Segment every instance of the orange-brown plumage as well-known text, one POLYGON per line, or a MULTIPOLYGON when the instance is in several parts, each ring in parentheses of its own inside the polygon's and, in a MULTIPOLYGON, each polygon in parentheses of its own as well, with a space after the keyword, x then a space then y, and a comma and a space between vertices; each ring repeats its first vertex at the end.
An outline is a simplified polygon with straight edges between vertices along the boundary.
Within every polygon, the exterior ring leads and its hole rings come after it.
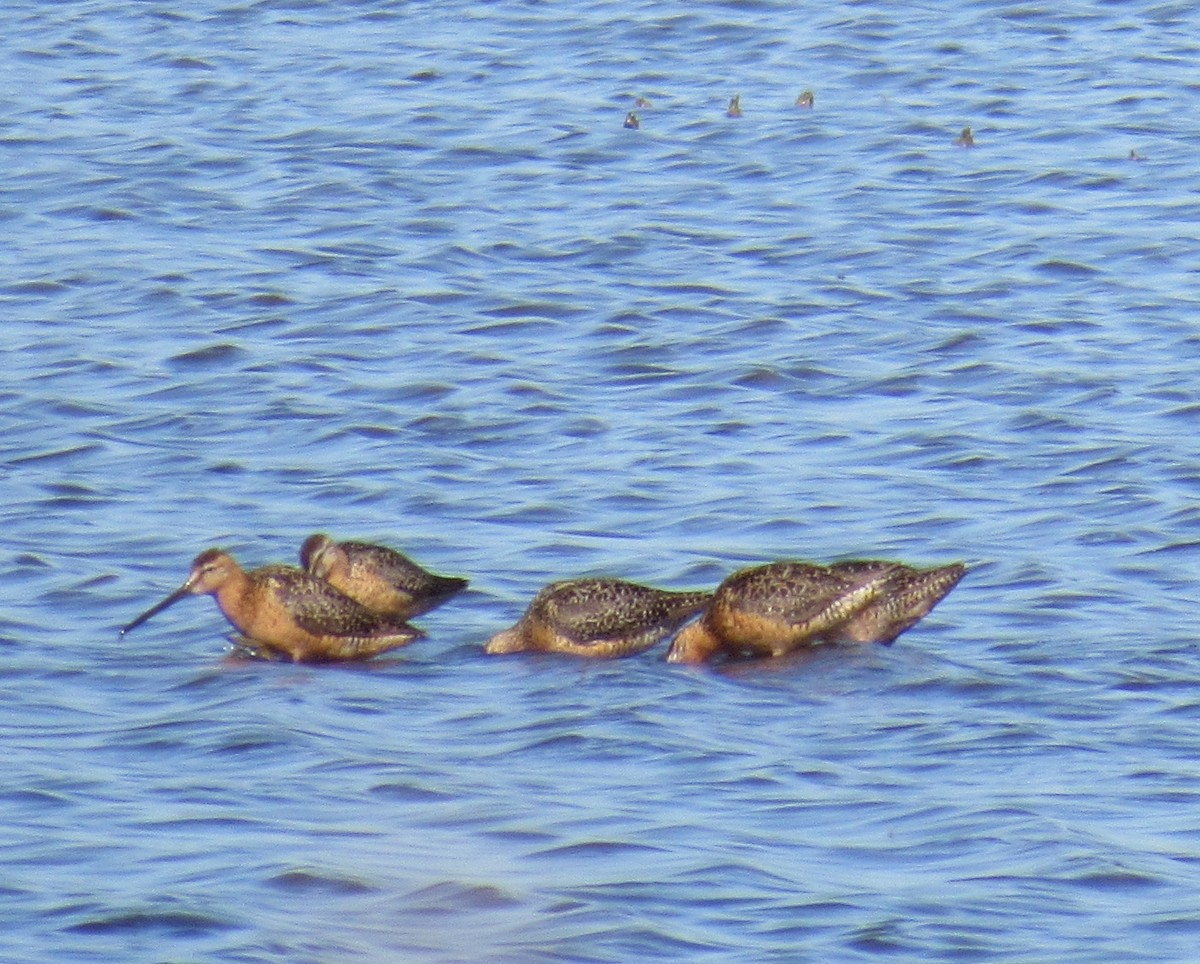
POLYGON ((302 567, 377 614, 395 620, 406 620, 430 610, 467 586, 468 580, 430 573, 400 553, 383 546, 354 542, 336 542, 325 534, 313 534, 301 546, 300 556, 302 567))
POLYGON ((966 573, 960 563, 931 569, 917 569, 897 563, 869 560, 857 560, 825 566, 793 561, 776 562, 735 572, 721 584, 699 619, 679 633, 666 656, 672 662, 696 663, 720 656, 780 656, 807 645, 823 642, 890 643, 932 609, 966 573))
POLYGON ((552 583, 538 593, 516 625, 492 637, 485 646, 485 652, 496 654, 530 650, 565 653, 592 658, 615 658, 643 652, 671 633, 705 604, 712 595, 707 592, 669 591, 615 579, 588 578, 552 583))
POLYGON ((246 573, 230 555, 214 548, 197 555, 185 584, 122 629, 123 635, 187 595, 213 595, 226 619, 251 642, 272 653, 284 655, 297 662, 314 662, 365 659, 404 645, 423 635, 419 629, 376 615, 325 582, 291 566, 268 565, 246 573))

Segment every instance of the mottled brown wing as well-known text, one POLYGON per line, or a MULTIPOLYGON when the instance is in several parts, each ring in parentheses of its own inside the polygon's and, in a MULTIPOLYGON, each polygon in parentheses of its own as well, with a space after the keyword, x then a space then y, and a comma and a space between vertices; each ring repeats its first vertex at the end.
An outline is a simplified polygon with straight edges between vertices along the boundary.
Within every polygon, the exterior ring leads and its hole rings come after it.
POLYGON ((800 625, 806 623, 828 606, 831 601, 848 592, 858 584, 858 579, 832 571, 826 567, 804 563, 781 562, 744 571, 731 577, 723 583, 718 595, 718 604, 728 599, 728 604, 747 614, 774 620, 787 625, 800 625))
POLYGON ((865 575, 887 575, 890 579, 902 572, 912 573, 916 571, 911 567, 895 562, 875 560, 847 560, 829 565, 829 570, 837 574, 853 578, 865 575))
POLYGON ((365 638, 392 635, 407 628, 386 622, 336 590, 327 583, 299 570, 281 568, 281 572, 263 572, 270 577, 281 599, 292 614, 298 627, 316 635, 365 638))
POLYGON ((393 586, 418 598, 431 595, 449 594, 466 587, 467 580, 457 577, 445 577, 427 571, 400 553, 385 546, 353 542, 341 543, 350 561, 351 572, 356 575, 366 572, 371 573, 393 586))
POLYGON ((664 634, 702 607, 709 597, 708 593, 672 592, 618 580, 597 580, 574 580, 551 587, 539 602, 542 616, 575 641, 584 644, 644 634, 656 630, 664 634))
POLYGON ((838 632, 846 639, 858 642, 876 642, 889 644, 923 618, 958 582, 967 571, 961 563, 924 570, 901 566, 886 576, 877 599, 847 622, 838 632))

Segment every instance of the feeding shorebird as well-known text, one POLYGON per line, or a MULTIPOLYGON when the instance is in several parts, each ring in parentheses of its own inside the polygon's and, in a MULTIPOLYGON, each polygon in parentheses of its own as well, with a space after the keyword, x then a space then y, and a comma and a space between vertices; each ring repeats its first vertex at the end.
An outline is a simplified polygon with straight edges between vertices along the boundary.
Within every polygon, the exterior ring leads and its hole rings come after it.
POLYGON ((724 580, 697 621, 681 630, 669 649, 667 659, 672 662, 697 663, 719 656, 779 656, 818 642, 890 643, 926 615, 959 581, 967 570, 961 563, 923 570, 892 562, 857 560, 824 566, 800 562, 776 562, 739 571, 724 580))
POLYGON ((291 566, 268 565, 246 573, 229 554, 214 548, 198 554, 183 585, 120 630, 122 636, 172 604, 189 595, 212 594, 225 617, 249 642, 275 654, 285 655, 297 663, 365 659, 404 645, 424 635, 421 630, 399 621, 384 619, 343 594, 324 581, 291 566))
POLYGON ((531 651, 559 652, 594 658, 621 657, 643 652, 675 630, 711 598, 711 593, 664 590, 615 579, 587 578, 552 583, 538 593, 516 625, 492 637, 484 647, 491 654, 531 651))
POLYGON ((325 534, 314 534, 304 541, 300 551, 301 566, 310 573, 326 581, 336 589, 378 615, 394 620, 406 620, 428 611, 462 590, 469 584, 466 579, 430 573, 400 553, 384 546, 355 542, 336 542, 325 534))

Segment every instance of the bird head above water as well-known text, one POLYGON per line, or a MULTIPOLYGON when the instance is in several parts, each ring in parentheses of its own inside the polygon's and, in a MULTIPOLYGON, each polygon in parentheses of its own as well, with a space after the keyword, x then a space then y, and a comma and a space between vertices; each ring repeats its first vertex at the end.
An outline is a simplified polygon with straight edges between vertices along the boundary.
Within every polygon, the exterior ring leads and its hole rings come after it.
POLYGON ((324 581, 294 567, 272 563, 246 573, 231 556, 220 550, 210 548, 195 558, 188 578, 179 588, 120 630, 123 635, 188 595, 213 595, 222 614, 244 638, 272 655, 285 655, 297 662, 324 662, 367 658, 404 645, 425 634, 402 621, 377 615, 324 581))
POLYGON ((120 634, 124 635, 170 606, 189 595, 215 594, 232 579, 244 576, 242 569, 231 556, 219 549, 211 548, 201 553, 194 559, 188 577, 180 587, 121 629, 120 634))
POLYGON ((326 534, 318 533, 312 535, 305 540, 300 549, 301 567, 319 578, 327 578, 330 572, 340 561, 344 561, 345 554, 334 540, 326 534))

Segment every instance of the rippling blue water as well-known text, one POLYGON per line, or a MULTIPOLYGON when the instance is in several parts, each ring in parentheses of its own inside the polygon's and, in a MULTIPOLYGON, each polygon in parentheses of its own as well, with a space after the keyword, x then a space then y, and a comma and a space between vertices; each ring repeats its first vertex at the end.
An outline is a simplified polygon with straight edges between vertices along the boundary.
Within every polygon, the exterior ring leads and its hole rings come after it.
POLYGON ((0 12, 0 167, 3 516, 0 719, 6 776, 0 795, 0 955, 6 960, 511 960, 1186 959, 1200 940, 1195 571, 1200 535, 1198 363, 1200 18, 1193 4, 840 3, 532 4, 14 2, 0 12), (557 658, 484 658, 479 647, 551 579, 602 572, 679 588, 713 585, 735 568, 770 559, 866 556, 929 564, 963 558, 973 571, 935 613, 890 649, 820 651, 784 663, 692 672, 647 656, 598 666, 557 658), (288 560, 314 530, 389 543, 437 571, 471 576, 472 590, 420 620, 430 637, 370 665, 315 668, 229 661, 225 622, 207 598, 180 605, 124 640, 115 629, 182 580, 193 555, 216 543, 249 565, 288 560), (652 99, 636 132, 621 127, 637 95, 652 99), (814 111, 791 106, 803 88, 816 92, 814 111), (970 124, 977 148, 951 143, 970 124), (723 116, 735 92, 746 116, 723 116))

